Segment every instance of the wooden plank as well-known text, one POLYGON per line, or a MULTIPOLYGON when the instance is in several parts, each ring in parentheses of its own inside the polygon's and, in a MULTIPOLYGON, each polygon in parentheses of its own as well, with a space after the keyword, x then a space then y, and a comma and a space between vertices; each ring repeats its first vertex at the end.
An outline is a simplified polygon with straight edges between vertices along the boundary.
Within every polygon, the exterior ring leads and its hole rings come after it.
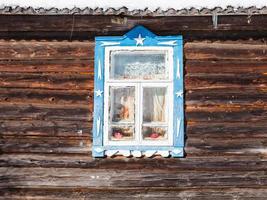
POLYGON ((228 87, 230 88, 244 86, 261 86, 265 87, 265 86, 267 82, 267 76, 264 74, 253 74, 255 73, 249 74, 222 74, 218 73, 210 74, 200 73, 198 74, 187 74, 185 77, 185 84, 187 89, 191 89, 212 88, 217 88, 228 87))
POLYGON ((89 188, 112 187, 173 187, 177 188, 210 187, 249 187, 252 185, 256 185, 263 188, 267 186, 267 176, 265 171, 250 171, 244 172, 236 171, 198 172, 191 171, 184 173, 186 172, 159 170, 144 169, 132 170, 104 170, 100 169, 96 170, 91 169, 69 168, 71 169, 61 168, 8 168, 2 167, 0 170, 0 188, 4 189, 5 188, 62 188, 64 187, 77 189, 81 187, 89 188))
POLYGON ((52 57, 48 59, 46 59, 26 60, 26 58, 24 59, 14 60, 14 58, 11 59, 13 60, 0 60, 0 72, 5 72, 26 73, 35 73, 62 72, 69 72, 78 73, 93 74, 94 64, 93 65, 93 60, 88 60, 76 59, 72 60, 54 59, 52 57))
POLYGON ((16 137, 9 137, 5 136, 5 137, 2 136, 0 140, 1 153, 50 153, 55 154, 53 153, 62 154, 66 153, 73 154, 86 154, 91 155, 90 150, 91 152, 91 140, 87 137, 77 137, 77 136, 72 138, 70 137, 66 139, 67 138, 61 137, 36 137, 38 136, 32 137, 20 137, 22 138, 16 137))
POLYGON ((73 42, 65 41, 54 41, 50 42, 44 41, 6 41, 0 40, 0 60, 28 60, 53 59, 88 59, 88 57, 93 57, 94 51, 93 52, 94 43, 86 41, 71 41, 73 42))
POLYGON ((223 59, 215 60, 200 60, 196 59, 194 60, 185 60, 185 68, 186 72, 190 74, 197 73, 205 73, 207 74, 212 73, 210 74, 217 73, 230 73, 237 74, 242 73, 240 74, 250 73, 263 74, 267 72, 267 61, 261 60, 259 60, 245 59, 242 58, 238 60, 227 60, 223 59))
POLYGON ((267 57, 266 58, 267 52, 267 47, 266 43, 258 44, 230 43, 224 44, 226 43, 216 42, 212 43, 208 42, 195 42, 193 43, 186 43, 184 47, 186 60, 220 60, 224 59, 231 60, 255 60, 266 61, 267 57))
POLYGON ((191 106, 190 109, 187 105, 186 114, 187 120, 192 121, 205 122, 203 121, 216 122, 246 122, 251 122, 266 121, 267 111, 265 108, 260 107, 260 105, 256 106, 250 105, 243 105, 241 104, 237 105, 233 105, 229 104, 229 106, 224 106, 220 107, 219 105, 214 105, 210 104, 212 105, 198 106, 191 106))
POLYGON ((77 136, 82 137, 91 137, 92 123, 89 123, 85 121, 74 120, 72 121, 68 121, 62 120, 64 121, 54 120, 47 121, 41 120, 4 120, 0 121, 0 135, 3 136, 15 136, 19 137, 32 136, 41 136, 48 137, 48 136, 52 137, 56 136, 61 137, 73 137, 77 136))
POLYGON ((237 104, 248 103, 265 102, 267 98, 267 88, 262 85, 249 86, 243 85, 245 86, 233 87, 227 87, 227 86, 215 88, 204 87, 202 88, 196 88, 188 89, 185 96, 186 98, 186 104, 203 104, 203 102, 218 102, 227 103, 225 102, 237 104))
POLYGON ((251 15, 249 21, 247 15, 239 16, 228 15, 218 16, 218 23, 216 28, 213 24, 212 16, 160 16, 156 17, 148 16, 123 16, 125 15, 116 16, 108 15, 104 16, 98 15, 94 16, 90 15, 63 15, 59 16, 55 15, 46 16, 48 15, 0 15, 0 37, 5 38, 46 38, 55 39, 55 38, 71 40, 72 39, 84 39, 93 38, 97 35, 122 35, 137 25, 143 25, 160 35, 174 35, 182 33, 185 37, 190 39, 197 38, 230 38, 234 39, 239 38, 266 37, 266 28, 267 20, 265 15, 251 15))
POLYGON ((267 125, 265 121, 260 122, 248 121, 246 123, 242 122, 223 122, 225 121, 217 122, 208 122, 204 121, 200 122, 196 122, 188 120, 186 124, 187 124, 187 126, 186 133, 188 137, 193 138, 197 137, 200 138, 219 138, 217 139, 233 138, 237 139, 238 138, 242 139, 245 138, 263 138, 267 137, 267 125))
POLYGON ((74 104, 85 105, 92 104, 94 92, 92 87, 90 90, 69 90, 45 89, 17 88, 0 88, 0 102, 18 103, 25 102, 23 103, 34 104, 55 104, 60 105, 64 104, 69 105, 74 104))
POLYGON ((264 188, 249 187, 249 188, 236 187, 232 188, 220 188, 216 187, 210 188, 188 188, 184 189, 170 188, 151 188, 146 187, 142 188, 104 188, 103 189, 97 188, 93 189, 87 188, 75 189, 71 188, 53 189, 46 188, 40 189, 29 188, 25 189, 21 188, 17 189, 11 188, 0 191, 0 199, 6 200, 10 200, 25 199, 54 199, 58 200, 73 199, 117 199, 123 199, 127 200, 136 199, 140 200, 141 199, 158 200, 156 199, 180 200, 184 200, 185 198, 189 200, 197 200, 201 199, 212 200, 216 199, 219 200, 232 200, 238 198, 246 200, 252 199, 261 200, 265 200, 267 195, 266 189, 264 188))
POLYGON ((76 74, 70 73, 72 74, 62 73, 58 74, 58 73, 51 74, 51 73, 9 73, 2 72, 1 74, 0 72, 0 87, 3 88, 27 88, 50 89, 60 89, 65 90, 66 88, 74 90, 80 90, 88 89, 93 87, 93 75, 87 74, 76 74))
POLYGON ((198 157, 186 156, 188 157, 180 159, 174 158, 160 158, 160 157, 136 159, 132 158, 130 159, 126 159, 122 157, 99 159, 95 159, 87 155, 77 154, 73 155, 63 154, 38 154, 29 153, 25 154, 2 154, 0 157, 0 167, 37 167, 50 168, 54 167, 59 168, 70 168, 103 169, 121 169, 125 170, 144 169, 174 171, 214 171, 261 171, 267 169, 267 158, 265 159, 256 155, 238 156, 240 155, 220 157, 216 156, 198 157))
POLYGON ((55 120, 78 121, 91 121, 92 119, 92 107, 88 105, 89 106, 75 105, 59 105, 61 106, 49 104, 51 105, 43 104, 26 104, 0 103, 0 120, 49 120, 47 121, 55 120))

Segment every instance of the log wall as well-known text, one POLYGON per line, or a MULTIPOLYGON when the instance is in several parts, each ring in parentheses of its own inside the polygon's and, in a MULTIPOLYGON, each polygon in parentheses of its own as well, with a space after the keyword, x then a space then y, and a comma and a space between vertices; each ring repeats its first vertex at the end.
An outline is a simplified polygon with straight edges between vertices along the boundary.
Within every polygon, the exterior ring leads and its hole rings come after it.
POLYGON ((184 45, 186 134, 186 157, 181 159, 152 158, 131 158, 95 159, 91 158, 93 91, 93 64, 94 42, 89 40, 84 41, 18 40, 0 40, 0 199, 158 199, 266 199, 267 195, 267 61, 267 46, 264 40, 207 41, 203 40, 185 41, 184 45))

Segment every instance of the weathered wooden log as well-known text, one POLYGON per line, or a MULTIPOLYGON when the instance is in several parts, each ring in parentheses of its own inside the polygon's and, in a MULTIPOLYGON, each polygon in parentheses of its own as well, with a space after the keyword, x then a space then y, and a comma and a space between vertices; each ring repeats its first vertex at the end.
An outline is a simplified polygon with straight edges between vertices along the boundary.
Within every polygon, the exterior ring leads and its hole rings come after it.
POLYGON ((262 160, 260 156, 249 154, 246 156, 235 155, 222 157, 212 155, 205 157, 206 156, 195 157, 189 156, 185 159, 168 158, 168 159, 158 157, 152 158, 146 158, 138 159, 134 158, 126 159, 122 157, 99 159, 95 159, 87 155, 77 154, 73 155, 63 154, 38 154, 28 153, 26 154, 4 154, 0 156, 0 167, 40 167, 49 168, 53 167, 60 168, 70 168, 103 169, 116 169, 131 170, 144 169, 174 171, 181 171, 188 172, 189 170, 200 171, 261 171, 267 169, 266 160, 262 160))
POLYGON ((0 191, 0 200, 14 200, 26 198, 35 200, 44 199, 70 200, 77 199, 96 199, 103 200, 107 199, 132 200, 138 200, 142 199, 147 200, 156 200, 160 199, 177 200, 184 200, 185 198, 189 200, 196 200, 200 199, 211 200, 217 199, 218 200, 231 200, 237 198, 248 200, 251 199, 260 200, 264 200, 267 195, 266 189, 263 187, 252 187, 248 188, 236 187, 231 188, 229 187, 220 187, 198 188, 187 188, 185 189, 177 188, 141 187, 129 187, 125 188, 104 188, 100 189, 96 188, 81 188, 77 189, 69 188, 44 188, 40 189, 34 188, 11 188, 0 191))
POLYGON ((36 88, 41 89, 39 88, 54 89, 64 89, 62 90, 69 89, 77 89, 75 90, 83 89, 81 90, 92 88, 93 86, 93 79, 92 75, 88 74, 76 74, 72 73, 68 74, 64 73, 59 74, 31 73, 7 73, 3 72, 1 73, 0 74, 0 87, 2 88, 6 87, 11 88, 36 88))
MULTIPOLYGON (((2 120, 4 121, 0 121, 0 136, 15 136, 19 137, 30 136, 42 136, 47 137, 51 136, 52 137, 56 136, 63 137, 77 137, 75 136, 84 137, 91 137, 92 125, 93 124, 85 121, 79 121, 75 120, 71 121, 67 121, 63 120, 64 121, 53 120, 49 121, 39 120, 2 120)), ((42 139, 41 137, 40 140, 42 139)))
POLYGON ((214 74, 210 76, 206 74, 198 75, 194 74, 196 75, 189 75, 185 77, 185 85, 187 86, 186 90, 199 89, 205 89, 212 88, 210 89, 221 88, 227 88, 225 87, 232 88, 240 88, 240 86, 253 86, 251 87, 261 86, 265 87, 266 83, 267 83, 267 79, 265 75, 249 74, 247 76, 243 75, 236 75, 232 74, 226 75, 220 74, 222 75, 214 74))
POLYGON ((25 102, 23 103, 34 104, 57 104, 61 105, 64 104, 69 105, 74 104, 85 105, 92 104, 94 92, 91 87, 90 90, 67 90, 45 89, 17 88, 0 88, 0 102, 18 103, 25 102))
POLYGON ((225 59, 230 60, 249 60, 247 61, 253 60, 266 61, 267 59, 267 47, 266 43, 260 44, 255 44, 233 43, 229 43, 227 44, 219 42, 217 43, 199 42, 201 43, 196 42, 194 43, 186 43, 184 48, 186 61, 187 60, 221 60, 225 59))
POLYGON ((249 187, 252 185, 265 188, 267 184, 267 174, 263 171, 250 171, 244 172, 234 171, 200 172, 202 173, 191 171, 187 172, 173 171, 167 171, 163 169, 150 171, 151 169, 126 170, 121 169, 111 170, 102 170, 71 168, 69 169, 61 168, 9 168, 2 167, 0 170, 0 188, 33 188, 45 188, 43 187, 56 188, 69 187, 77 189, 83 187, 87 188, 104 187, 174 187, 178 188, 209 187, 249 187), (125 172, 127 172, 127 176, 125 176, 125 172))
POLYGON ((227 86, 215 88, 208 88, 210 87, 196 89, 194 88, 186 90, 186 104, 193 104, 198 105, 196 104, 201 104, 206 101, 215 102, 224 102, 228 101, 230 103, 241 103, 239 104, 246 103, 253 103, 265 102, 267 97, 267 87, 257 85, 255 86, 248 86, 244 85, 246 86, 232 87, 227 87, 227 86))
POLYGON ((78 105, 65 105, 57 106, 59 105, 33 104, 35 105, 28 104, 24 104, 0 103, 0 119, 3 120, 35 120, 55 120, 78 121, 91 121, 92 119, 92 105, 88 106, 78 105))
POLYGON ((50 58, 51 59, 47 59, 25 60, 24 59, 18 60, 14 60, 11 56, 12 60, 0 60, 0 72, 5 72, 26 73, 39 73, 58 72, 62 73, 63 72, 68 73, 72 72, 74 73, 91 74, 93 73, 94 67, 93 60, 84 60, 80 59, 70 60, 56 59, 54 60, 50 58))
POLYGON ((187 126, 186 133, 188 137, 209 138, 216 138, 220 139, 229 138, 241 138, 239 139, 246 138, 263 138, 267 137, 267 125, 265 121, 257 122, 253 121, 251 124, 249 120, 247 123, 241 122, 227 122, 223 121, 219 122, 208 122, 208 123, 205 121, 201 122, 191 121, 187 121, 187 126))
POLYGON ((205 73, 207 74, 212 73, 210 74, 216 73, 237 74, 241 73, 242 74, 247 73, 252 74, 250 73, 262 74, 266 73, 267 65, 267 61, 258 60, 254 59, 248 60, 240 58, 241 59, 235 60, 227 60, 223 59, 215 60, 200 60, 196 59, 192 60, 185 60, 185 67, 186 73, 192 74, 197 73, 205 73))
POLYGON ((223 39, 228 38, 234 39, 245 38, 261 38, 266 37, 266 28, 267 20, 265 15, 253 15, 249 16, 249 21, 247 15, 228 15, 218 16, 218 23, 216 27, 213 23, 212 16, 157 16, 159 17, 153 16, 124 16, 123 14, 119 16, 108 15, 104 16, 98 15, 93 16, 91 15, 67 15, 63 16, 53 15, 0 15, 0 38, 26 38, 30 39, 35 38, 66 39, 68 40, 75 39, 86 39, 95 37, 97 35, 122 35, 137 25, 143 25, 150 29, 154 32, 161 35, 166 35, 183 34, 185 38, 191 39, 196 38, 219 38, 223 39))
POLYGON ((28 137, 17 137, 5 136, 4 138, 2 135, 0 141, 1 153, 53 153, 62 154, 66 153, 73 154, 86 154, 91 155, 91 140, 87 137, 70 137, 66 138, 62 137, 36 137, 38 136, 32 137, 34 136, 28 137))
POLYGON ((94 43, 86 41, 81 42, 79 41, 71 41, 73 42, 63 41, 58 42, 56 41, 51 42, 41 41, 8 41, 8 42, 0 40, 0 60, 14 60, 12 59, 20 60, 29 60, 52 59, 56 60, 57 59, 64 59, 68 60, 73 59, 87 59, 90 57, 92 58, 94 54, 94 43))

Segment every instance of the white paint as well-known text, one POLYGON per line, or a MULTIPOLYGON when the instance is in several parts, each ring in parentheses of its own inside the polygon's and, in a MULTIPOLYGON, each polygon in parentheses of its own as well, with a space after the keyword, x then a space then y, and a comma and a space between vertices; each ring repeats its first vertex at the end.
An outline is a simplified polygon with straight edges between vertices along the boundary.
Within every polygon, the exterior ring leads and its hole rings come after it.
POLYGON ((110 157, 118 153, 118 150, 107 150, 106 153, 107 156, 110 157))
POLYGON ((183 152, 183 150, 179 149, 175 149, 171 151, 175 154, 179 154, 183 152))
POLYGON ((101 123, 100 117, 98 117, 97 122, 97 138, 99 135, 101 123))
POLYGON ((132 155, 135 157, 141 157, 142 156, 142 152, 140 151, 134 150, 133 152, 132 150, 132 155))
POLYGON ((183 95, 183 91, 177 91, 176 94, 177 97, 181 97, 182 99, 183 95))
POLYGON ((98 79, 101 80, 102 78, 102 73, 101 66, 101 62, 99 58, 98 63, 98 79))
POLYGON ((138 38, 134 38, 134 39, 136 42, 136 46, 141 45, 143 45, 143 43, 145 39, 144 37, 143 39, 140 33, 138 36, 138 38))
POLYGON ((94 149, 95 152, 100 153, 104 151, 102 148, 98 147, 94 149))
POLYGON ((169 151, 158 151, 157 154, 161 155, 163 157, 168 157, 170 155, 169 151))
POLYGON ((157 152, 154 150, 148 150, 144 152, 144 155, 147 157, 151 157, 157 152))
POLYGON ((83 134, 83 130, 79 130, 77 131, 78 135, 82 135, 83 134))
POLYGON ((118 154, 122 155, 126 157, 132 156, 131 155, 130 150, 119 150, 118 154))
POLYGON ((174 40, 172 41, 158 42, 158 45, 176 45, 176 42, 178 42, 174 40))
POLYGON ((98 96, 101 97, 103 92, 104 91, 98 90, 97 90, 95 91, 97 98, 98 96))
POLYGON ((103 41, 105 42, 101 42, 101 46, 109 46, 116 45, 120 45, 120 42, 109 42, 103 41))
POLYGON ((179 79, 180 79, 180 62, 178 57, 177 60, 177 67, 176 78, 179 79))
POLYGON ((113 8, 118 9, 122 7, 126 7, 130 10, 139 9, 145 10, 143 9, 147 8, 152 11, 153 11, 160 7, 162 10, 166 10, 170 8, 179 9, 187 8, 188 9, 193 7, 199 9, 204 8, 208 8, 213 9, 211 8, 219 7, 226 8, 227 6, 231 6, 235 8, 240 7, 248 7, 255 6, 259 8, 266 6, 266 0, 207 0, 203 1, 197 0, 122 0, 89 0, 91 1, 85 0, 67 0, 69 1, 63 0, 30 0, 26 1, 20 0, 0 0, 0 7, 8 6, 17 7, 15 6, 27 7, 31 6, 35 8, 43 7, 48 9, 54 7, 60 9, 67 8, 71 9, 72 8, 77 7, 82 9, 87 7, 95 9, 99 7, 104 9, 113 8))

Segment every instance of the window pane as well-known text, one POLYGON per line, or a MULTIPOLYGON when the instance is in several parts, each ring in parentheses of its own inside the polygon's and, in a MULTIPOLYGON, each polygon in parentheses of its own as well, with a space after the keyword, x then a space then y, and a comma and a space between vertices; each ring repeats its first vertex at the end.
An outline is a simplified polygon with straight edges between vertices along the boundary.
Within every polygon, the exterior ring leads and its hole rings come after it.
POLYGON ((148 88, 143 88, 143 121, 144 123, 151 122, 164 122, 166 121, 165 117, 166 111, 166 87, 146 87, 148 88))
POLYGON ((109 101, 109 105, 110 121, 113 122, 126 123, 130 123, 128 122, 134 123, 135 113, 135 89, 133 86, 125 87, 115 87, 111 86, 110 88, 109 101))
POLYGON ((109 130, 109 140, 116 141, 126 140, 130 140, 134 139, 134 127, 132 126, 111 126, 109 130))
POLYGON ((142 129, 142 135, 144 140, 166 140, 167 138, 167 127, 148 126, 143 126, 142 129))
POLYGON ((168 77, 166 66, 166 59, 167 51, 152 51, 146 50, 148 51, 125 51, 119 50, 121 51, 113 51, 112 50, 110 60, 111 58, 110 79, 142 79, 146 80, 153 79, 167 79, 168 77))

